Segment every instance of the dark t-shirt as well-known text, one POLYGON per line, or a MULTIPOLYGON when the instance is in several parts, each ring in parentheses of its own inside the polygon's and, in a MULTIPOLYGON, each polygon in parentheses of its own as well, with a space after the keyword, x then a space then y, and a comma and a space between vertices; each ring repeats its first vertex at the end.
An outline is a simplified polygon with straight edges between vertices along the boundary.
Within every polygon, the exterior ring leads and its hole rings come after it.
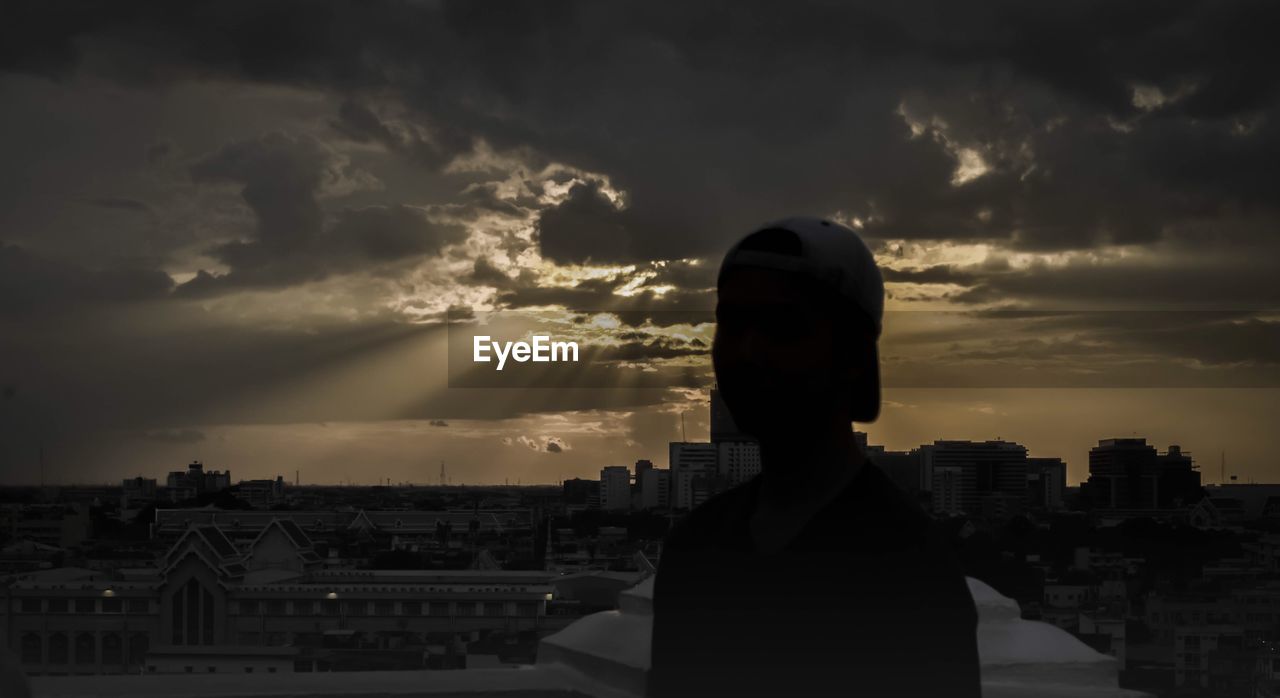
POLYGON ((757 553, 748 527, 761 478, 710 498, 678 524, 666 539, 655 582, 652 660, 647 693, 650 698, 685 696, 906 696, 967 698, 981 695, 976 635, 977 613, 958 561, 933 521, 871 462, 777 554, 757 553))

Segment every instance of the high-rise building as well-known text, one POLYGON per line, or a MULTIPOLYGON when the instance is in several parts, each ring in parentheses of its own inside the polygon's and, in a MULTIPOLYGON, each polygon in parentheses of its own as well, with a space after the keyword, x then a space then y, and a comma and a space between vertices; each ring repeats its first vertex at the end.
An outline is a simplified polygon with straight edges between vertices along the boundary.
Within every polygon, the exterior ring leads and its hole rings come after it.
POLYGON ((634 474, 631 487, 631 509, 641 509, 645 507, 642 500, 642 485, 645 473, 654 468, 652 461, 645 459, 639 459, 635 462, 634 469, 634 474))
POLYGON ((1027 452, 1024 446, 1014 443, 996 440, 982 442, 941 440, 922 448, 932 481, 933 511, 977 515, 984 511, 984 498, 999 502, 995 509, 1003 514, 1014 513, 1025 503, 1027 491, 1027 452))
POLYGON ((640 508, 645 509, 666 509, 671 507, 671 471, 662 469, 651 468, 644 470, 640 477, 640 508))
POLYGON ((635 475, 636 483, 638 486, 643 472, 654 468, 652 461, 645 459, 638 459, 635 463, 634 469, 635 475))
POLYGON ((1063 508, 1063 496, 1066 489, 1066 464, 1060 458, 1036 457, 1027 459, 1028 506, 1034 509, 1047 510, 1056 510, 1063 508))
POLYGON ((607 466, 601 470, 599 493, 600 508, 606 510, 626 510, 631 508, 631 475, 629 469, 625 466, 607 466))
POLYGON ((1101 440, 1089 453, 1089 478, 1084 487, 1089 505, 1095 508, 1122 509, 1168 509, 1192 504, 1200 498, 1200 475, 1189 454, 1182 452, 1179 446, 1171 445, 1165 454, 1160 454, 1142 438, 1114 438, 1101 440))
POLYGON ((744 483, 761 472, 762 464, 759 443, 755 441, 722 441, 715 444, 717 448, 717 471, 726 486, 731 487, 744 483))
POLYGON ((711 442, 716 445, 716 477, 713 482, 713 489, 732 487, 744 483, 762 471, 761 454, 758 441, 753 437, 741 431, 734 421, 717 389, 713 388, 711 392, 710 406, 711 442))
POLYGON ((193 461, 188 467, 186 471, 172 471, 168 473, 166 480, 166 487, 169 491, 170 498, 177 501, 207 493, 215 493, 230 487, 230 471, 206 471, 201 461, 193 461))
POLYGON ((562 500, 567 509, 574 510, 585 508, 599 508, 600 481, 575 478, 562 482, 562 500))
POLYGON ((713 443, 697 442, 670 442, 669 447, 669 460, 674 501, 672 506, 679 509, 692 509, 710 496, 718 470, 718 445, 713 443))

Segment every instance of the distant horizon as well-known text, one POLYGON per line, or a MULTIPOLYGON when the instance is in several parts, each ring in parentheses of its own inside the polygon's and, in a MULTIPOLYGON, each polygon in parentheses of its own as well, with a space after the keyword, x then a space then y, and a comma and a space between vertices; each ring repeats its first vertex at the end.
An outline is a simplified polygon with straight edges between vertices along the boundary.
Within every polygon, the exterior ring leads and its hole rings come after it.
MULTIPOLYGON (((457 487, 558 487, 565 481, 575 479, 598 479, 598 471, 609 466, 624 466, 633 471, 637 461, 652 460, 655 468, 668 469, 670 463, 640 457, 627 462, 610 462, 599 465, 595 470, 596 478, 580 473, 564 477, 552 482, 451 482, 444 484, 428 480, 418 481, 393 479, 390 484, 383 482, 344 482, 345 478, 334 481, 303 481, 297 485, 284 471, 262 476, 239 476, 237 468, 195 458, 187 460, 182 467, 198 462, 209 471, 233 472, 233 486, 242 481, 271 480, 281 477, 287 487, 350 487, 355 488, 394 487, 446 488, 457 487)), ((1231 470, 1212 470, 1216 464, 1202 462, 1196 458, 1196 452, 1177 442, 1162 444, 1139 434, 1104 436, 1094 441, 1090 449, 1109 439, 1143 439, 1159 453, 1165 453, 1170 446, 1178 446, 1183 454, 1192 458, 1192 468, 1201 473, 1201 486, 1208 486, 1247 484, 1280 484, 1243 478, 1231 470), (1238 479, 1234 481, 1230 479, 1234 473, 1238 479), (1219 476, 1211 480, 1210 475, 1219 476)), ((156 475, 133 474, 102 482, 17 482, 0 484, 0 489, 8 488, 75 487, 121 486, 122 481, 139 478, 155 480, 162 486, 168 473, 180 471, 175 467, 160 472, 156 475)), ((886 451, 898 453, 911 451, 937 442, 950 441, 981 443, 985 441, 1000 441, 1027 446, 1016 439, 995 437, 985 438, 940 438, 905 448, 891 448, 874 442, 869 433, 857 428, 858 432, 868 433, 868 446, 884 446, 886 451)), ((1066 463, 1070 473, 1070 461, 1059 456, 1037 454, 1028 447, 1027 458, 1058 458, 1066 463)), ((1086 477, 1074 481, 1068 475, 1067 486, 1077 487, 1088 478, 1086 465, 1086 477)), ((692 440, 686 443, 709 443, 709 437, 707 441, 692 440)))

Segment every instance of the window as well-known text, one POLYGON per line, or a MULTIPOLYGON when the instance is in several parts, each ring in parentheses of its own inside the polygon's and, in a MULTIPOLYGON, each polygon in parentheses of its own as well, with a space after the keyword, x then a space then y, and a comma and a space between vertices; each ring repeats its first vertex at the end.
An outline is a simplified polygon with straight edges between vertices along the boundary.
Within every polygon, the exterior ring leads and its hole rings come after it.
POLYGON ((68 663, 69 655, 69 642, 67 636, 62 632, 50 634, 48 641, 48 662, 51 664, 64 664, 68 663))
POLYGON ((517 602, 516 607, 516 616, 531 617, 537 615, 537 602, 517 602))
POLYGON ((450 615, 449 602, 429 602, 429 615, 434 616, 446 616, 450 615))
POLYGON ((502 602, 485 602, 483 615, 491 617, 500 617, 505 615, 505 604, 502 602))
POLYGON ((49 599, 47 602, 47 613, 67 613, 69 609, 69 604, 67 599, 49 599))
POLYGON ((239 603, 239 610, 241 615, 255 615, 259 613, 259 605, 257 600, 241 600, 239 603))
POLYGON ((88 614, 96 612, 96 603, 95 599, 75 599, 75 612, 81 614, 88 614))
POLYGON ((266 613, 269 615, 286 615, 286 602, 283 600, 273 600, 266 601, 266 613))
POLYGON ((322 605, 324 615, 329 616, 335 616, 339 615, 339 602, 335 600, 325 600, 322 605))
POLYGON ((38 599, 23 599, 21 603, 21 610, 23 613, 38 614, 42 612, 42 602, 38 599))
POLYGON ((476 602, 466 601, 468 602, 461 602, 457 603, 455 614, 458 616, 465 617, 476 616, 476 602))
POLYGON ((244 672, 247 673, 253 673, 253 667, 249 666, 248 666, 244 668, 244 672))
POLYGON ((107 633, 102 636, 102 664, 114 667, 120 665, 124 659, 123 654, 123 642, 119 634, 115 633, 107 633))
POLYGON ((126 608, 129 613, 143 614, 150 612, 150 605, 148 600, 144 599, 129 599, 126 603, 126 608))
POLYGON ((214 666, 208 666, 207 669, 207 673, 216 673, 216 667, 214 666))
POLYGON ((123 606, 122 600, 118 598, 104 598, 102 601, 102 613, 121 613, 123 606))
POLYGON ((417 601, 406 601, 401 604, 402 615, 418 616, 422 614, 422 603, 417 601))
POLYGON ((201 586, 194 577, 175 590, 168 599, 172 621, 171 631, 172 645, 206 645, 213 644, 215 619, 215 601, 211 592, 201 586))
POLYGON ((390 601, 379 601, 375 603, 374 615, 381 616, 390 616, 394 614, 394 603, 390 601))
POLYGON ((358 601, 349 601, 345 602, 345 612, 347 616, 363 616, 367 614, 367 602, 362 600, 358 601))
POLYGON ((81 633, 76 636, 75 645, 75 664, 94 664, 96 661, 96 637, 91 633, 81 633))

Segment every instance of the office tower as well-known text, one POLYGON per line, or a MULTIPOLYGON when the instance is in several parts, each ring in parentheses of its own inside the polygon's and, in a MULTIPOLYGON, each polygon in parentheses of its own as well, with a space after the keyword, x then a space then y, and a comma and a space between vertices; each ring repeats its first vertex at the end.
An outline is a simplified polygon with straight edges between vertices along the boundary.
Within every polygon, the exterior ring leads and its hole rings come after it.
POLYGON ((1170 445, 1166 453, 1160 454, 1142 438, 1113 438, 1101 440, 1089 453, 1089 478, 1084 487, 1087 499, 1092 507, 1114 509, 1162 509, 1188 505, 1197 500, 1200 494, 1200 475, 1189 454, 1182 452, 1178 445, 1170 445))
POLYGON ((628 510, 631 506, 631 475, 629 469, 625 466, 607 466, 601 470, 599 492, 600 508, 606 510, 628 510))
POLYGON ((718 444, 697 442, 671 442, 669 446, 669 461, 672 480, 674 507, 681 509, 692 509, 710 496, 717 472, 718 458, 718 444))
POLYGON ((640 505, 642 509, 666 509, 671 507, 671 471, 662 469, 650 468, 643 471, 640 484, 640 505))
POLYGON ((1063 497, 1066 487, 1066 464, 1059 458, 1036 457, 1027 459, 1028 506, 1034 509, 1047 510, 1057 510, 1063 508, 1063 497))
POLYGON ((1015 443, 1000 441, 934 441, 925 451, 932 480, 933 511, 977 515, 983 512, 985 499, 1000 517, 1015 513, 1025 504, 1027 491, 1027 456, 1025 447, 1015 443))

